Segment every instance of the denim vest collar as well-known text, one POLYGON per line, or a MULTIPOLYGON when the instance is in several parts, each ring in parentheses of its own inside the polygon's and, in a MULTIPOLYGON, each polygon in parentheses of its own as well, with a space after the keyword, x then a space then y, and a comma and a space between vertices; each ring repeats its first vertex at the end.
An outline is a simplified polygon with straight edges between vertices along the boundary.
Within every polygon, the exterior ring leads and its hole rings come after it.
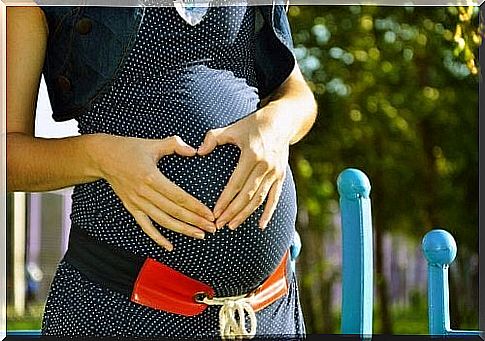
MULTIPOLYGON (((40 6, 45 13, 49 28, 49 34, 43 72, 52 109, 54 121, 65 121, 77 117, 90 109, 95 100, 109 89, 113 81, 118 75, 133 45, 145 13, 146 7, 52 6, 40 6)), ((291 34, 284 4, 272 3, 274 5, 258 6, 256 45, 256 70, 259 86, 259 97, 263 98, 269 95, 289 76, 295 64, 291 34)))

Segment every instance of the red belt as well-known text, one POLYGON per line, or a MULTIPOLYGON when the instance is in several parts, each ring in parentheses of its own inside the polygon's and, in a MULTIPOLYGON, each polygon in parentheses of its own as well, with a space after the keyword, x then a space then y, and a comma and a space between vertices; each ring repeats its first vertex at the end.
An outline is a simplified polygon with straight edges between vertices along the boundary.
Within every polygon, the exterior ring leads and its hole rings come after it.
MULTIPOLYGON (((207 304, 202 302, 204 297, 213 298, 215 294, 212 287, 204 283, 189 277, 151 258, 147 258, 142 267, 137 278, 132 292, 131 301, 140 304, 153 308, 169 312, 186 316, 192 316, 200 314, 207 308, 207 304)), ((286 295, 288 291, 288 286, 286 272, 288 253, 287 251, 276 270, 256 289, 246 295, 253 310, 258 311, 264 308, 278 299, 286 295)))
POLYGON ((71 228, 69 246, 64 259, 70 263, 91 280, 107 286, 112 289, 129 295, 132 302, 152 308, 186 316, 192 316, 200 314, 210 305, 221 305, 220 315, 221 335, 234 334, 234 330, 247 336, 254 336, 256 325, 254 313, 266 307, 288 293, 287 266, 289 251, 287 251, 275 271, 256 289, 244 295, 236 297, 214 297, 215 293, 214 289, 207 284, 187 276, 149 257, 142 257, 100 241, 90 236, 82 229, 74 225, 71 228), (244 311, 250 315, 250 319, 254 320, 249 331, 245 330, 243 317, 244 311), (233 312, 239 313, 239 318, 235 319, 233 312))

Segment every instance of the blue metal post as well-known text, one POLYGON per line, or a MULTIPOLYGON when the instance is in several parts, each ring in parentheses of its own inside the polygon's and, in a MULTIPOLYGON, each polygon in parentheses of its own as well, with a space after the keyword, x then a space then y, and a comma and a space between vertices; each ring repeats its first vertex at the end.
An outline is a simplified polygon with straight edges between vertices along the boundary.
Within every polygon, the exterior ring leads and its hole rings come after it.
POLYGON ((373 294, 373 257, 371 207, 369 195, 371 187, 368 177, 359 170, 350 168, 341 172, 337 180, 337 184, 340 197, 341 220, 342 226, 342 312, 341 333, 346 334, 359 334, 365 336, 372 336, 373 294))
POLYGON ((469 331, 451 330, 450 325, 449 300, 448 273, 449 266, 456 257, 457 247, 454 239, 451 234, 444 230, 440 229, 434 229, 426 234, 422 242, 422 248, 428 263, 428 306, 429 328, 429 334, 434 335, 480 335, 480 331, 469 331))

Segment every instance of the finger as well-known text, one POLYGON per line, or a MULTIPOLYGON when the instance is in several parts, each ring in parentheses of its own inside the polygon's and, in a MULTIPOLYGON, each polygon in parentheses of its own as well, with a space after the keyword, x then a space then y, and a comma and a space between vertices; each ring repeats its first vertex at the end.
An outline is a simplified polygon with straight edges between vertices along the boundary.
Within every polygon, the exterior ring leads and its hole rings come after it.
POLYGON ((159 171, 155 171, 146 179, 146 183, 156 191, 169 199, 177 205, 185 208, 210 221, 214 221, 215 219, 211 210, 197 199, 172 182, 159 171))
MULTIPOLYGON (((242 189, 234 198, 216 221, 216 226, 220 228, 226 223, 230 221, 246 206, 251 202, 254 196, 258 191, 263 180, 268 172, 264 165, 258 164, 252 171, 244 184, 242 189)), ((228 190, 227 187, 224 191, 228 190)))
POLYGON ((214 217, 217 219, 224 211, 229 204, 233 199, 241 190, 246 182, 248 177, 251 173, 253 169, 256 165, 255 159, 249 156, 248 153, 243 150, 240 156, 239 162, 225 187, 217 201, 214 207, 214 217))
POLYGON ((271 188, 268 194, 268 199, 261 217, 259 223, 260 228, 263 230, 265 229, 273 214, 277 206, 282 190, 284 181, 284 178, 275 182, 271 188))
POLYGON ((172 217, 166 213, 160 210, 155 206, 148 201, 143 201, 140 206, 143 210, 147 216, 148 216, 161 226, 168 229, 181 234, 199 239, 204 239, 205 235, 204 231, 194 226, 187 224, 172 217))
POLYGON ((228 129, 224 128, 220 128, 209 130, 206 134, 203 142, 197 150, 197 154, 203 156, 208 154, 212 152, 218 145, 222 145, 228 143, 232 143, 233 139, 226 133, 228 129))
POLYGON ((264 201, 267 196, 269 191, 273 184, 275 180, 273 176, 267 176, 259 188, 257 192, 249 204, 244 207, 229 223, 228 225, 230 229, 234 230, 246 220, 264 201))
POLYGON ((138 224, 147 235, 159 245, 164 248, 168 251, 172 251, 174 247, 153 225, 149 218, 144 214, 139 211, 132 214, 138 224))
POLYGON ((198 227, 208 232, 214 233, 216 229, 214 222, 204 218, 197 214, 183 207, 176 204, 158 192, 150 188, 144 190, 144 193, 140 193, 140 195, 156 206, 159 210, 164 211, 168 214, 176 219, 198 227))
POLYGON ((185 143, 179 136, 175 135, 164 139, 160 141, 156 141, 156 147, 159 153, 159 157, 166 155, 173 154, 175 153, 184 156, 193 156, 197 154, 197 150, 186 143, 185 143))

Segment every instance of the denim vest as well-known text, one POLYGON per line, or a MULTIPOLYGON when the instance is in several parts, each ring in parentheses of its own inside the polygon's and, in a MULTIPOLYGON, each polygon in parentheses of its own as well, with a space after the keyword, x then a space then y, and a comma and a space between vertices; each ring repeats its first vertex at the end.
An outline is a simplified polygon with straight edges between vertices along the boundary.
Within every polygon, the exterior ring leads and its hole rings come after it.
MULTIPOLYGON (((40 6, 47 18, 49 34, 43 72, 52 109, 54 121, 64 121, 77 117, 89 109, 97 97, 107 91, 120 70, 134 43, 145 12, 146 7, 64 6, 40 6)), ((289 76, 295 64, 291 34, 284 4, 258 6, 256 38, 256 68, 260 99, 270 94, 289 76)), ((37 0, 38 4, 43 0, 37 0)))

